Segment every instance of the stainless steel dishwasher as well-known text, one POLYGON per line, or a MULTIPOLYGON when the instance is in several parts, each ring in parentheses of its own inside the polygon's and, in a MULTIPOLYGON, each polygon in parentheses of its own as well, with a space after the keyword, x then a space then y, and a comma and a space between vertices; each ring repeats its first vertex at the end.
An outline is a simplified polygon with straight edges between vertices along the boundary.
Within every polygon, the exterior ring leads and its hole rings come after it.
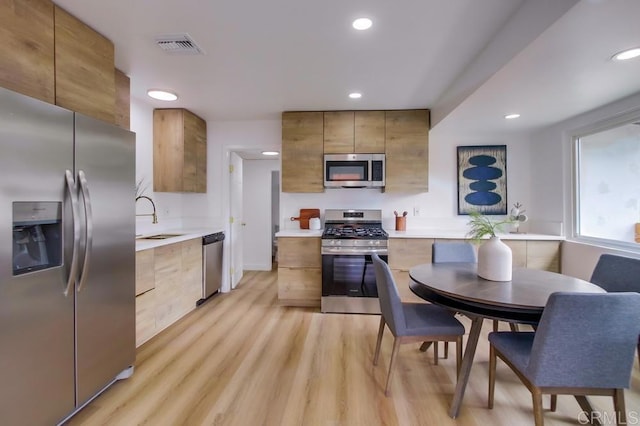
POLYGON ((203 236, 203 296, 197 303, 198 306, 208 299, 212 295, 220 290, 222 282, 222 277, 223 243, 225 236, 224 232, 219 232, 203 236))

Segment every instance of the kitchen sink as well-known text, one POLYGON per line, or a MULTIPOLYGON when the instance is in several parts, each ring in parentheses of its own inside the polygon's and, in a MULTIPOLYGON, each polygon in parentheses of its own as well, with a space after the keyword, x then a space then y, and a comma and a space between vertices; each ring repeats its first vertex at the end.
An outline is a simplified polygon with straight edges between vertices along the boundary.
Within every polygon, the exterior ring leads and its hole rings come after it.
POLYGON ((169 238, 178 237, 184 235, 182 234, 155 234, 157 235, 152 235, 143 237, 139 237, 136 239, 145 240, 161 240, 169 238))

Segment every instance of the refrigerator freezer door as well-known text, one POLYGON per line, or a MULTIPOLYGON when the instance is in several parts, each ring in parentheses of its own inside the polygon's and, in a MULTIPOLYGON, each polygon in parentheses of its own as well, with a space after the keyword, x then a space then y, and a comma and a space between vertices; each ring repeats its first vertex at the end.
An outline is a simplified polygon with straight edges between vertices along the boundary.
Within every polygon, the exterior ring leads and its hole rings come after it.
POLYGON ((78 405, 81 405, 114 380, 119 373, 134 363, 135 357, 135 134, 100 121, 76 113, 75 147, 76 161, 75 177, 78 184, 79 207, 83 231, 80 241, 78 284, 76 288, 76 337, 77 389, 78 405))
MULTIPOLYGON (((73 228, 69 198, 65 178, 65 170, 73 170, 73 113, 52 105, 0 88, 0 168, 3 177, 0 182, 0 375, 2 382, 0 389, 0 424, 56 424, 74 409, 74 292, 64 293, 69 273, 73 228), (43 254, 55 240, 64 245, 62 261, 52 261, 49 267, 18 274, 11 264, 19 261, 12 258, 16 251, 13 243, 31 241, 30 256, 44 264, 43 254), (44 206, 53 206, 62 213, 62 228, 43 226, 45 232, 29 227, 29 220, 36 221, 44 206), (25 222, 24 237, 12 235, 12 222, 25 222), (21 206, 32 206, 33 214, 26 218, 17 217, 21 206), (56 235, 61 228, 64 235, 56 235)), ((50 218, 42 217, 44 224, 50 218)), ((59 246, 54 250, 60 252, 59 246)))

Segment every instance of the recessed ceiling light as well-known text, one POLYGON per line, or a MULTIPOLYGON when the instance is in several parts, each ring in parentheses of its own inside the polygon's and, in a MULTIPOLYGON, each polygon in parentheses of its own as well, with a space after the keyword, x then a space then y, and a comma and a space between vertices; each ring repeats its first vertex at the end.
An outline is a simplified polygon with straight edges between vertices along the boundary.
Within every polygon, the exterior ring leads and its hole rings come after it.
POLYGON ((612 59, 617 60, 626 60, 634 58, 640 56, 640 48, 636 48, 628 49, 624 51, 618 53, 613 56, 612 59))
POLYGON ((362 94, 357 92, 353 92, 348 95, 351 99, 358 99, 362 97, 362 94))
POLYGON ((506 119, 515 119, 520 117, 520 114, 514 113, 512 114, 508 114, 503 117, 506 119))
POLYGON ((354 20, 352 24, 353 28, 357 29, 358 30, 364 30, 369 29, 372 25, 372 20, 368 18, 359 18, 355 20, 354 20))
POLYGON ((275 156, 279 155, 279 152, 275 151, 264 151, 263 150, 262 155, 269 156, 275 156))
POLYGON ((174 101, 178 99, 178 97, 175 93, 163 90, 157 89, 150 89, 147 93, 149 97, 159 100, 168 101, 174 101))

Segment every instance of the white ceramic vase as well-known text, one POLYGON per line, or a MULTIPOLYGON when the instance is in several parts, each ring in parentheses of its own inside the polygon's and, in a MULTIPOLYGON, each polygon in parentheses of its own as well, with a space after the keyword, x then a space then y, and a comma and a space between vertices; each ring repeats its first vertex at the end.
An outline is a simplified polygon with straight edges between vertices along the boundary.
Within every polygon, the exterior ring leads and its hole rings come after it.
POLYGON ((478 249, 478 261, 477 274, 482 278, 493 281, 511 281, 512 277, 512 252, 509 246, 502 242, 499 237, 494 236, 484 243, 478 249))

